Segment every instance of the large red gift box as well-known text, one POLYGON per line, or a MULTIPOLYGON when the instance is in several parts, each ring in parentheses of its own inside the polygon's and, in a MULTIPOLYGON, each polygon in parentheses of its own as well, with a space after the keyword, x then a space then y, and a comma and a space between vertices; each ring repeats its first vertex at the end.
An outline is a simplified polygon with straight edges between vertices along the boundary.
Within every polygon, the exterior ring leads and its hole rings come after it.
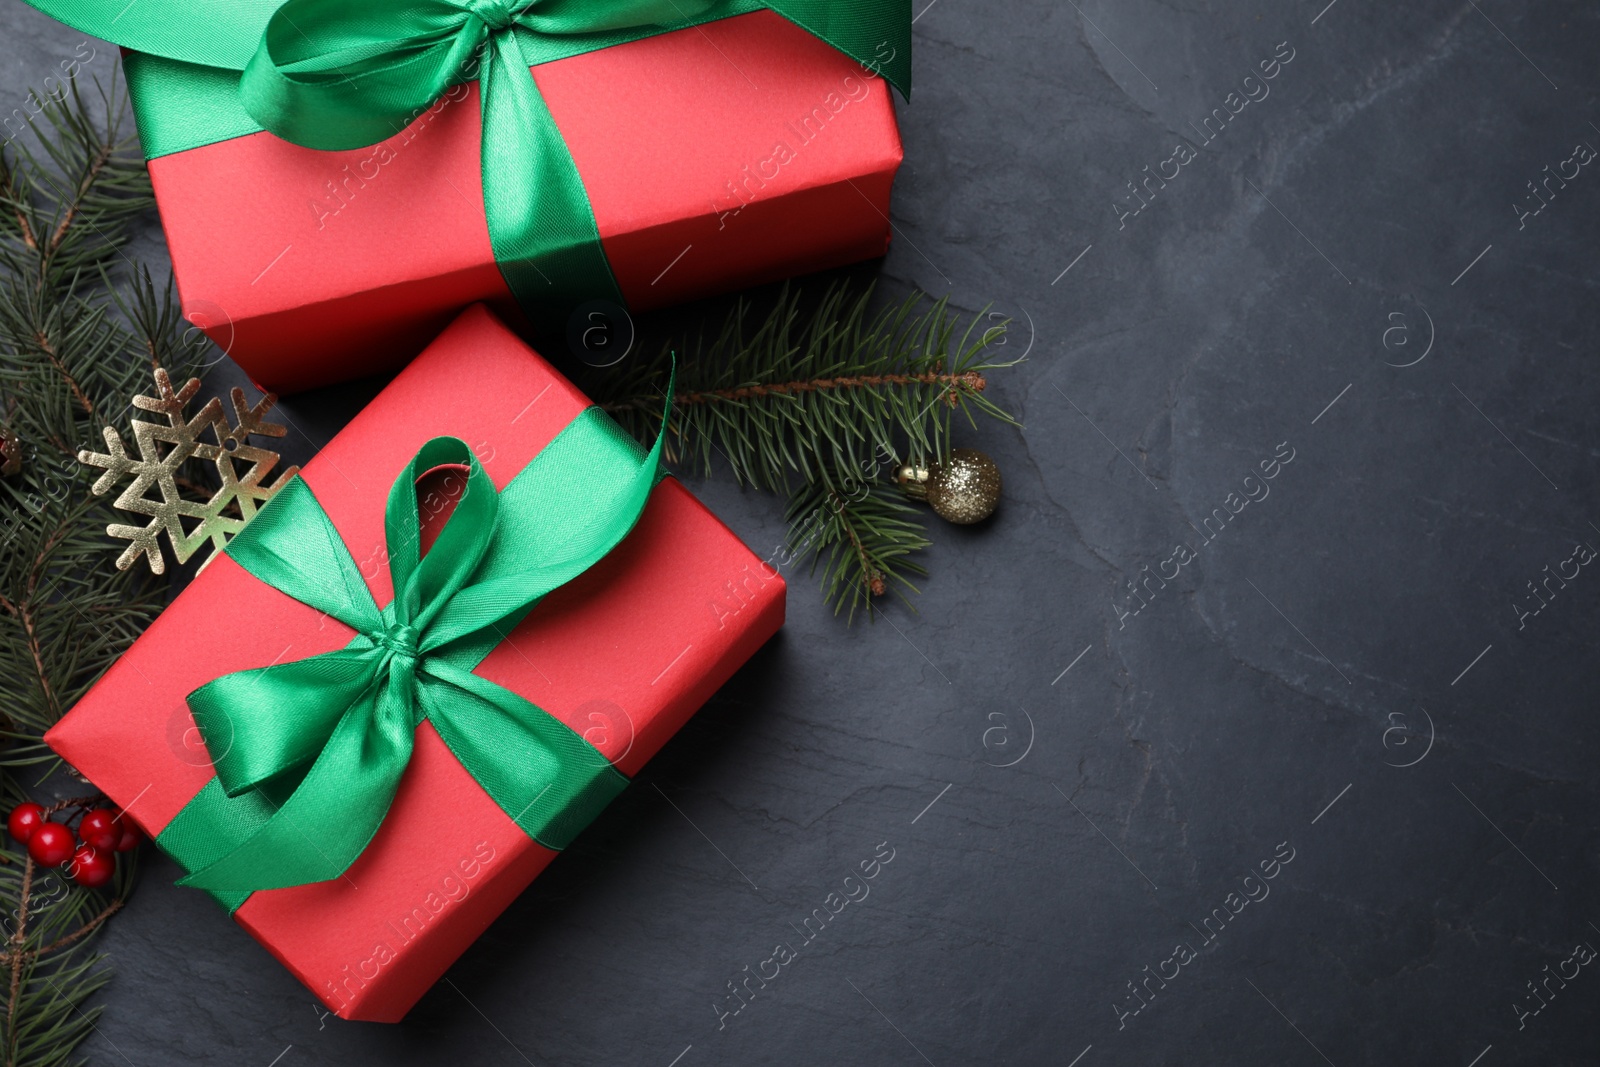
MULTIPOLYGON (((888 84, 780 14, 761 10, 536 66, 531 72, 567 142, 592 203, 603 246, 630 309, 642 311, 882 255, 890 238, 889 193, 902 153, 888 84)), ((486 300, 515 322, 520 319, 491 252, 480 178, 480 110, 475 82, 458 101, 447 98, 383 145, 339 153, 305 149, 261 132, 153 159, 150 170, 186 316, 200 326, 263 387, 285 393, 395 368, 467 303, 486 300)), ((140 96, 141 113, 162 105, 140 96)))
MULTIPOLYGON (((784 582, 673 478, 657 485, 634 531, 600 563, 542 601, 478 667, 476 673, 527 698, 591 741, 622 773, 632 776, 784 621, 784 582)), ((533 841, 482 791, 426 721, 418 728, 414 755, 381 830, 343 878, 253 894, 235 912, 235 919, 342 1018, 396 1022, 556 854, 533 841)), ((251 576, 226 555, 218 555, 46 737, 48 743, 154 837, 208 781, 212 768, 185 701, 187 693, 221 675, 345 647, 353 631, 251 576)), ((497 488, 502 488, 590 402, 480 305, 467 310, 300 472, 339 531, 380 606, 394 596, 383 554, 385 499, 396 475, 427 439, 448 434, 468 442, 497 488)), ((213 906, 197 891, 194 907, 213 906)))

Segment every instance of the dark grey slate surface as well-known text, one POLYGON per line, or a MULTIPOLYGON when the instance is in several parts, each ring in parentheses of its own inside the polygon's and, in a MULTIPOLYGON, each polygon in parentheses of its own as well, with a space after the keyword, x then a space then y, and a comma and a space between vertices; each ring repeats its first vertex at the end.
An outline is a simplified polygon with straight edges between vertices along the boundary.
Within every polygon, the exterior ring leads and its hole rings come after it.
MULTIPOLYGON (((115 958, 92 1063, 1023 1064, 1384 1064, 1599 1062, 1594 1028, 1600 983, 1573 947, 1600 943, 1593 771, 1600 576, 1567 562, 1578 544, 1600 545, 1593 300, 1600 180, 1587 166, 1535 215, 1528 185, 1599 139, 1594 51, 1600 11, 1580 3, 918 3, 915 98, 883 275, 1016 317, 1028 363, 993 386, 1027 428, 977 431, 1006 473, 997 520, 978 530, 941 529, 919 614, 846 630, 801 575, 785 629, 451 971, 402 1026, 326 1018, 301 986, 158 860, 102 945, 115 958), (719 1029, 725 984, 754 968, 883 841, 895 857, 779 977, 719 1029), (1194 127, 1275 73, 1208 144, 1194 127), (1553 571, 1579 572, 1535 615, 1528 585, 1553 571), (1139 212, 1126 182, 1173 174, 1139 212), (1202 143, 1196 159, 1163 164, 1183 138, 1202 143)), ((81 39, 11 0, 4 6, 0 100, 20 101, 81 39)), ((696 491, 759 551, 782 537, 779 507, 713 481, 696 491)), ((360 391, 290 399, 297 459, 356 410, 360 391)))

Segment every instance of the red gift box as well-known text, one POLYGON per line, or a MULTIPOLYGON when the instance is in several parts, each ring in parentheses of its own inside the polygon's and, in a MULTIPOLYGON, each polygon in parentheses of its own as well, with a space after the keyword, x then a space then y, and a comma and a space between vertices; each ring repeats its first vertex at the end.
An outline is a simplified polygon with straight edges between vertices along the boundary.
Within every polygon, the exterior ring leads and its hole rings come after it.
MULTIPOLYGON (((783 622, 784 583, 673 478, 657 485, 634 531, 597 565, 544 599, 478 667, 476 673, 527 698, 579 733, 630 778, 783 622)), ((234 912, 235 919, 342 1018, 396 1022, 556 854, 530 839, 482 790, 426 721, 417 730, 415 751, 382 828, 343 878, 253 894, 234 912)), ((252 577, 227 555, 217 556, 45 739, 154 837, 212 776, 211 762, 186 705, 186 694, 219 675, 332 651, 350 642, 352 630, 252 577)), ((468 309, 300 472, 337 528, 380 605, 394 596, 383 552, 385 500, 394 478, 427 439, 446 434, 467 441, 497 488, 502 488, 579 413, 588 400, 481 306, 468 309)))
MULTIPOLYGON (((890 237, 889 193, 902 153, 888 85, 851 59, 780 15, 761 10, 540 65, 531 71, 581 173, 613 272, 632 311, 640 311, 883 255, 890 237)), ((521 322, 491 251, 480 178, 480 112, 475 82, 379 146, 340 152, 313 151, 261 132, 153 159, 150 171, 186 315, 200 326, 264 388, 288 392, 396 368, 465 304, 481 300, 521 322)))

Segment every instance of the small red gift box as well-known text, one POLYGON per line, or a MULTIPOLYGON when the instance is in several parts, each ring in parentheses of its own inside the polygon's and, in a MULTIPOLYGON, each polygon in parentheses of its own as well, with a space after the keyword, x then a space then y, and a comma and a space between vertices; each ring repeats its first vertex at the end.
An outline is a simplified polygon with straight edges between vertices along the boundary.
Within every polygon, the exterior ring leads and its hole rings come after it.
MULTIPOLYGON (((657 484, 635 529, 600 563, 545 598, 478 667, 475 673, 525 697, 580 734, 630 778, 783 622, 784 583, 673 478, 657 484)), ((234 913, 236 920, 342 1018, 396 1022, 555 855, 521 830, 457 761, 429 722, 417 727, 415 751, 382 827, 343 878, 251 894, 234 913)), ((344 648, 354 631, 252 577, 230 557, 220 554, 173 602, 45 739, 154 837, 212 779, 212 764, 186 704, 187 693, 221 675, 344 648)), ((590 403, 482 306, 468 309, 300 472, 330 517, 380 605, 394 596, 384 555, 384 502, 396 475, 428 439, 446 434, 466 441, 497 488, 502 488, 590 403)))
MULTIPOLYGON (((890 239, 889 193, 902 153, 888 85, 861 65, 778 14, 765 9, 542 64, 531 72, 569 147, 593 207, 606 257, 631 310, 642 311, 882 255, 890 239)), ((396 368, 465 304, 486 300, 515 323, 521 320, 491 251, 480 174, 480 110, 475 82, 435 105, 403 132, 375 147, 337 152, 306 149, 261 132, 155 158, 150 171, 186 316, 200 326, 264 388, 286 393, 396 368)), ((133 79, 141 116, 160 112, 163 103, 133 79)))

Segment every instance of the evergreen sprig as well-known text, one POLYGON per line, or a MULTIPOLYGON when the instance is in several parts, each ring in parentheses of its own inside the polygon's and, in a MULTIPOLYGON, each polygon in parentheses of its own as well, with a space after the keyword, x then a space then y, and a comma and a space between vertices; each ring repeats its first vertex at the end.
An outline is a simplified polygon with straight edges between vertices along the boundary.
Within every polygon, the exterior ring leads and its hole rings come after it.
POLYGON ((824 600, 850 617, 892 587, 900 597, 916 588, 906 575, 927 573, 911 556, 930 544, 920 514, 892 484, 891 473, 901 464, 925 465, 947 454, 957 413, 975 426, 977 414, 1016 424, 986 393, 988 373, 1020 362, 994 358, 992 349, 1003 342, 1006 322, 990 322, 985 308, 963 324, 944 298, 931 302, 920 292, 872 314, 873 286, 835 282, 809 304, 800 290, 785 285, 765 313, 757 316, 754 302, 741 298, 718 326, 665 344, 621 373, 599 379, 595 387, 603 407, 642 441, 655 435, 675 354, 678 361, 666 455, 709 475, 722 462, 740 483, 789 496, 787 550, 792 558, 811 558, 813 573, 821 569, 824 600))
POLYGON ((907 557, 931 545, 918 511, 897 487, 880 481, 842 489, 823 482, 807 483, 792 494, 786 509, 786 554, 794 559, 813 558, 812 573, 820 569, 825 602, 835 605, 837 613, 848 606, 849 616, 892 588, 904 600, 906 592, 919 591, 905 574, 926 575, 926 568, 907 557))
MULTIPOLYGON (((185 332, 170 282, 159 287, 123 252, 133 222, 153 205, 147 173, 127 126, 125 101, 119 88, 84 93, 76 81, 56 95, 34 96, 30 131, 0 147, 0 427, 12 471, 0 475, 0 678, 0 805, 6 810, 25 799, 39 799, 54 810, 93 804, 94 798, 51 801, 52 794, 77 783, 42 742, 42 736, 151 622, 165 600, 165 584, 140 568, 118 571, 104 529, 117 516, 111 497, 92 496, 93 473, 76 461, 81 446, 98 446, 106 424, 128 429, 129 398, 148 383, 153 366, 166 366, 175 377, 192 374, 202 353, 185 332)), ((88 1002, 109 977, 101 956, 91 951, 92 936, 125 899, 133 880, 132 854, 124 854, 110 887, 87 890, 54 871, 40 870, 9 840, 0 849, 0 982, 6 983, 0 1019, 0 1053, 6 1066, 67 1064, 100 1010, 88 1002)))

